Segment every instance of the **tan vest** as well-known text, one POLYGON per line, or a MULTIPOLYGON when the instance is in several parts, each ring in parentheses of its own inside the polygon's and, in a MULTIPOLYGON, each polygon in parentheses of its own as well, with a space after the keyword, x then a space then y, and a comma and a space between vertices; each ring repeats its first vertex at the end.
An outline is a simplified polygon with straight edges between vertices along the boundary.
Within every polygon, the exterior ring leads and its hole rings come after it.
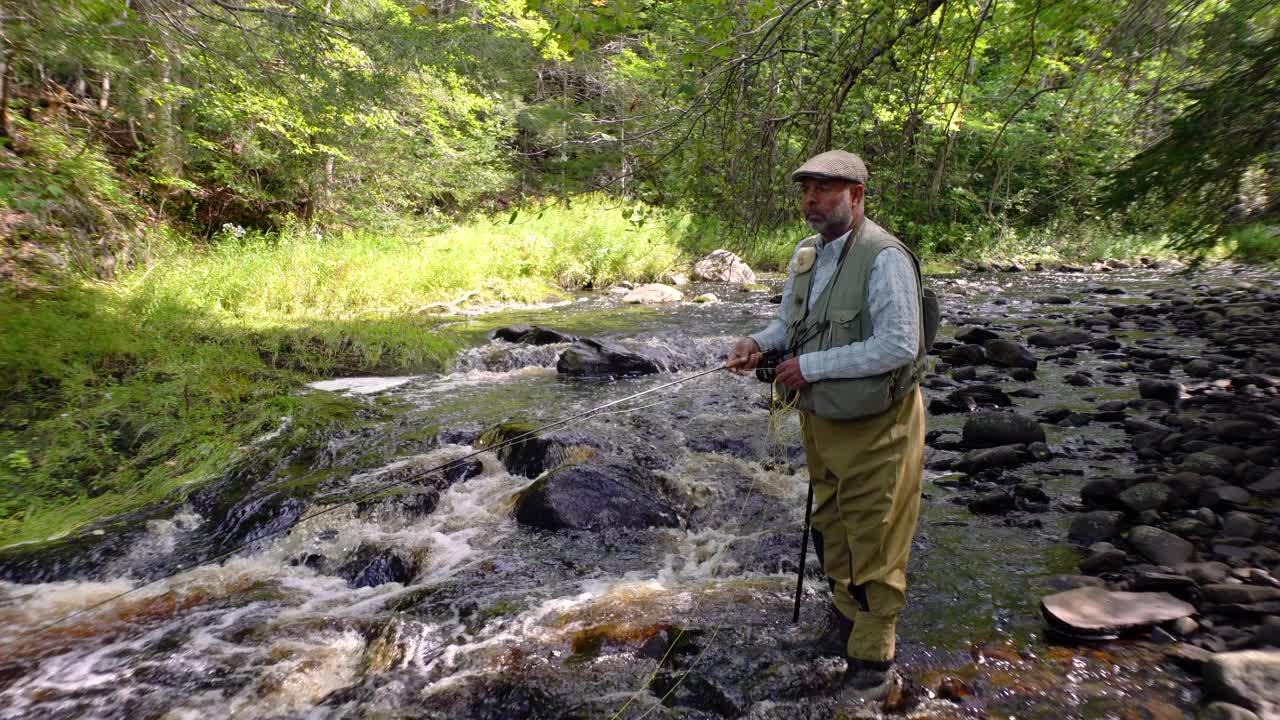
MULTIPOLYGON (((875 257, 884 249, 897 248, 911 258, 915 269, 920 307, 924 308, 919 261, 905 245, 871 220, 865 219, 846 241, 841 260, 833 276, 807 313, 813 266, 794 274, 787 335, 788 349, 796 355, 822 351, 864 341, 874 334, 867 289, 875 257)), ((889 372, 870 377, 826 380, 812 383, 796 393, 788 391, 786 397, 800 408, 829 419, 855 419, 883 413, 914 388, 923 374, 926 351, 922 316, 919 348, 915 361, 889 372)), ((800 248, 817 246, 817 236, 802 242, 800 248)))

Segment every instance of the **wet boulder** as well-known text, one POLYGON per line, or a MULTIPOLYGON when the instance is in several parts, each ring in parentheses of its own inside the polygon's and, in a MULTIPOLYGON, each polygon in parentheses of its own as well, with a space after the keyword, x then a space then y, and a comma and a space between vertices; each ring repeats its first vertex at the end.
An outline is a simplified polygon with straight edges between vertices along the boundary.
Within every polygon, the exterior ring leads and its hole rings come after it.
POLYGON ((1033 457, 1022 445, 1006 445, 991 448, 975 450, 966 453, 952 464, 954 469, 971 474, 984 470, 1011 467, 1031 461, 1033 457))
POLYGON ((998 334, 983 327, 970 327, 956 334, 955 339, 959 342, 967 344, 982 345, 999 337, 998 334))
POLYGON ((656 476, 639 468, 617 464, 585 464, 562 467, 538 481, 521 493, 516 502, 515 519, 523 525, 546 530, 596 530, 607 528, 679 527, 679 517, 674 507, 658 494, 659 482, 656 476))
POLYGON ((1062 329, 1030 334, 1027 339, 1028 344, 1033 346, 1054 348, 1085 344, 1092 340, 1092 335, 1086 331, 1072 328, 1062 329))
POLYGON ((1004 514, 1014 509, 1016 504, 1015 495, 1005 490, 995 490, 978 496, 969 501, 967 506, 970 511, 976 514, 1004 514))
POLYGON ((956 390, 948 394, 945 399, 937 402, 937 408, 932 401, 929 409, 936 414, 943 412, 967 412, 982 407, 1007 407, 1013 404, 1010 396, 998 387, 991 385, 973 385, 956 390))
POLYGON ((1185 457, 1180 464, 1180 470, 1204 476, 1208 475, 1224 479, 1229 478, 1234 474, 1234 468, 1230 462, 1216 454, 1207 452, 1196 452, 1185 457))
POLYGON ((1068 535, 1069 539, 1076 542, 1091 544, 1095 542, 1110 540, 1118 535, 1124 524, 1124 514, 1118 511, 1101 510, 1076 514, 1072 521, 1068 535))
POLYGON ((1157 482, 1143 482, 1132 486, 1121 492, 1118 497, 1120 503, 1133 513, 1137 514, 1148 510, 1160 510, 1171 504, 1173 498, 1171 489, 1167 485, 1157 482))
POLYGON ((1025 444, 1045 441, 1045 433, 1041 425, 1034 419, 1012 412, 982 412, 970 416, 965 422, 962 432, 962 441, 965 446, 971 448, 983 448, 1007 445, 1025 444))
POLYGON ((696 262, 693 267, 693 275, 695 279, 714 282, 735 283, 755 283, 757 278, 753 270, 737 255, 725 249, 717 249, 696 262))
POLYGON ((941 352, 941 359, 953 366, 960 366, 977 365, 986 361, 986 353, 980 345, 961 344, 941 352))
POLYGON ((515 325, 495 330, 492 334, 492 338, 508 342, 539 346, 543 345, 572 342, 577 339, 571 335, 539 326, 521 325, 515 325))
POLYGON ((598 449, 585 438, 568 433, 533 434, 534 426, 518 423, 503 423, 486 430, 476 441, 476 448, 496 448, 495 454, 510 474, 533 478, 550 469, 557 467, 568 459, 593 456, 598 449))
POLYGON ((1158 400, 1172 406, 1176 406, 1181 398, 1182 388, 1180 383, 1172 381, 1145 379, 1139 381, 1139 394, 1141 398, 1146 399, 1158 400))
POLYGON ((416 572, 416 563, 395 550, 369 545, 361 545, 347 562, 337 569, 335 574, 345 579, 352 588, 373 587, 392 582, 406 584, 411 581, 416 572))
POLYGON ((1003 367, 1016 368, 1021 368, 1033 371, 1038 368, 1038 360, 1030 350, 1019 344, 1009 340, 997 338, 986 341, 983 345, 988 360, 991 364, 1003 367))
POLYGON ((631 377, 658 373, 676 368, 672 358, 655 350, 634 352, 618 344, 585 338, 580 339, 564 351, 558 358, 556 367, 559 374, 571 377, 606 378, 631 377))

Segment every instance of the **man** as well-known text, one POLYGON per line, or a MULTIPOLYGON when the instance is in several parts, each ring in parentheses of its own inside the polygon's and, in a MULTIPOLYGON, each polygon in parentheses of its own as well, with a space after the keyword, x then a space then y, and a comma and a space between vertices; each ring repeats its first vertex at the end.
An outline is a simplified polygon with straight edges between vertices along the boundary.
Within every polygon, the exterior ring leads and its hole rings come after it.
POLYGON ((860 157, 837 149, 813 157, 791 175, 803 188, 801 205, 807 222, 818 234, 800 242, 792 258, 778 314, 763 331, 737 341, 729 353, 728 366, 741 374, 755 369, 763 352, 784 352, 787 359, 777 366, 776 378, 801 409, 801 425, 815 504, 812 520, 817 556, 830 583, 848 664, 845 695, 879 701, 894 692, 900 680, 894 668, 897 616, 905 603, 906 567, 919 512, 925 426, 919 383, 925 354, 921 313, 922 299, 918 260, 901 242, 863 215, 867 171, 860 157))

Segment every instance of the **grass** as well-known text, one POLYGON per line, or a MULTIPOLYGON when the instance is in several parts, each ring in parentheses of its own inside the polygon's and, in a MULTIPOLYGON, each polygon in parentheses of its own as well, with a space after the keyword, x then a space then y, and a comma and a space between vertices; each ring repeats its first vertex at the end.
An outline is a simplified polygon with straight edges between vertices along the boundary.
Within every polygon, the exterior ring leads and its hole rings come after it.
POLYGON ((1229 234, 1225 240, 1222 249, 1227 257, 1249 263, 1271 265, 1280 264, 1280 226, 1258 222, 1244 226, 1229 234))
POLYGON ((673 239, 683 230, 678 218, 598 198, 525 210, 515 216, 482 218, 433 234, 426 227, 404 224, 393 233, 337 232, 323 237, 296 227, 268 237, 229 228, 207 246, 154 237, 150 264, 112 282, 73 281, 53 291, 0 296, 0 545, 57 536, 99 518, 183 494, 218 476, 252 439, 278 427, 283 416, 298 419, 333 412, 332 407, 296 390, 308 380, 335 375, 416 373, 443 370, 463 340, 437 328, 440 320, 417 309, 473 292, 475 302, 527 302, 562 296, 561 290, 606 285, 619 280, 652 281, 675 266, 680 254, 673 239))

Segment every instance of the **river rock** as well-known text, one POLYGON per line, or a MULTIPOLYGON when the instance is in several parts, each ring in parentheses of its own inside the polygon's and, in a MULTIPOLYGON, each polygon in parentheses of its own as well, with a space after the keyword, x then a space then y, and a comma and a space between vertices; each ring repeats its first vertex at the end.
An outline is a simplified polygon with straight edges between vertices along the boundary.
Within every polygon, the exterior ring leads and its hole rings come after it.
POLYGON ((374 587, 387 583, 394 582, 405 584, 411 581, 416 571, 414 562, 401 556, 398 552, 370 545, 361 545, 350 560, 340 567, 335 574, 346 579, 351 588, 374 587))
POLYGON ((1257 585, 1220 583, 1202 586, 1201 590, 1204 598, 1209 601, 1217 603, 1250 604, 1275 601, 1280 600, 1280 588, 1257 585))
POLYGON ((968 344, 961 344, 942 352, 940 357, 948 364, 954 366, 976 365, 985 362, 986 358, 985 352, 981 346, 968 344))
POLYGON ((1081 572, 1088 574, 1095 575, 1117 571, 1126 565, 1128 557, 1125 552, 1107 543, 1096 543, 1090 548, 1090 552, 1079 564, 1081 572))
POLYGON ((517 423, 503 423, 484 431, 476 441, 476 448, 497 448, 495 454, 510 474, 532 478, 563 463, 568 457, 594 454, 595 448, 584 438, 569 434, 546 434, 537 436, 529 435, 534 426, 517 423))
POLYGON ((956 340, 962 343, 980 345, 999 337, 997 333, 982 327, 970 327, 956 334, 956 340))
POLYGON ((1200 493, 1199 502, 1203 506, 1216 509, 1222 509, 1247 505, 1253 499, 1248 491, 1239 487, 1228 485, 1220 486, 1207 488, 1200 493))
POLYGON ((1219 653, 1210 657, 1203 667, 1203 674, 1206 693, 1210 696, 1242 706, 1256 713, 1262 718, 1280 717, 1280 666, 1280 650, 1249 650, 1239 652, 1219 653))
POLYGON ((1085 636, 1109 636, 1170 621, 1195 614, 1195 607, 1164 592, 1115 592, 1093 587, 1084 587, 1043 597, 1040 609, 1050 627, 1085 636))
POLYGON ((706 304, 715 304, 720 302, 720 299, 713 293, 704 293, 693 298, 693 303, 706 304))
POLYGON ((756 275, 750 267, 740 258, 736 254, 724 249, 717 249, 696 262, 693 267, 693 275, 695 279, 714 282, 735 283, 756 283, 756 275))
POLYGON ((516 502, 515 519, 523 525, 548 530, 574 529, 579 530, 596 530, 608 527, 617 528, 678 527, 679 518, 674 507, 657 493, 660 484, 655 476, 639 468, 617 464, 583 464, 563 467, 549 474, 521 493, 516 502))
POLYGON ((1234 473, 1234 469, 1231 463, 1225 459, 1215 454, 1207 452, 1195 452, 1185 457, 1180 464, 1181 470, 1198 474, 1214 476, 1220 478, 1230 478, 1234 473))
POLYGON ((540 346, 550 344, 573 342, 576 338, 571 335, 539 326, 521 325, 515 325, 495 330, 492 335, 493 338, 515 343, 540 346))
POLYGON ((1161 510, 1170 503, 1172 493, 1169 487, 1159 482, 1143 482, 1130 487, 1120 493, 1118 499, 1124 506, 1134 513, 1140 513, 1146 510, 1161 510))
POLYGON ((1222 530, 1224 535, 1245 538, 1253 538, 1259 531, 1260 525, 1254 517, 1246 513, 1235 511, 1224 513, 1222 530))
POLYGON ((1148 525, 1139 525, 1129 530, 1128 542, 1137 552, 1158 565, 1170 566, 1189 561, 1194 553, 1194 547, 1190 542, 1163 530, 1148 525))
POLYGON ((1031 334, 1027 339, 1028 344, 1037 347, 1064 347, 1072 345, 1088 343, 1092 338, 1091 334, 1082 330, 1070 328, 1031 334))
POLYGON ((1124 521, 1123 512, 1117 511, 1100 510, 1091 512, 1079 513, 1073 518, 1068 534, 1069 539, 1076 542, 1091 544, 1098 541, 1110 540, 1118 535, 1124 521))
POLYGON ((1174 381, 1146 379, 1139 381, 1139 394, 1140 398, 1158 400, 1172 406, 1176 406, 1181 398, 1182 390, 1181 384, 1174 381))
POLYGON ((982 412, 970 416, 965 422, 962 432, 962 441, 965 446, 971 448, 984 448, 1005 445, 1025 444, 1045 441, 1045 433, 1042 426, 1034 419, 1012 412, 982 412))
POLYGON ((1081 487, 1080 494, 1082 499, 1086 504, 1094 506, 1109 507, 1116 505, 1119 490, 1115 481, 1110 478, 1099 478, 1090 481, 1081 487))
POLYGON ((1033 460, 1032 456, 1021 445, 1007 445, 990 448, 970 451, 954 462, 953 467, 961 472, 974 473, 980 470, 1015 466, 1033 460))
POLYGON ((1221 562, 1211 561, 1206 562, 1182 563, 1172 566, 1175 572, 1188 576, 1201 585, 1219 583, 1226 578, 1231 567, 1221 562))
POLYGON ((585 338, 577 341, 560 355, 556 366, 559 374, 574 377, 611 378, 645 375, 675 369, 673 361, 668 357, 662 357, 656 351, 647 353, 633 352, 618 344, 585 338))
POLYGON ((1208 377, 1218 370, 1218 365, 1211 361, 1202 358, 1196 359, 1184 364, 1183 369, 1189 377, 1204 378, 1208 377))
POLYGON ((1264 497, 1280 497, 1280 469, 1270 473, 1261 480, 1249 485, 1248 488, 1251 493, 1264 497))
POLYGON ((996 490, 978 496, 969 501, 967 506, 970 511, 977 514, 1002 514, 1013 510, 1015 506, 1015 499, 1012 494, 1004 490, 996 490))
POLYGON ((1003 367, 1018 368, 1034 371, 1038 368, 1038 361, 1035 355, 1025 347, 1007 339, 996 338, 985 342, 982 346, 985 351, 987 359, 991 364, 1003 367))
POLYGON ((1063 295, 1052 294, 1048 295, 1039 296, 1033 299, 1034 304, 1047 304, 1064 305, 1071 304, 1072 300, 1069 296, 1063 295))
POLYGON ((640 285, 622 297, 622 302, 636 304, 657 304, 682 301, 684 296, 681 291, 673 287, 657 283, 640 285))
POLYGON ((1197 716, 1197 720, 1260 720, 1259 716, 1248 709, 1229 703, 1218 701, 1208 704, 1197 716))
POLYGON ((990 385, 974 385, 955 390, 947 395, 946 404, 960 412, 966 412, 976 408, 984 406, 1007 407, 1013 404, 1010 396, 996 386, 990 385))

